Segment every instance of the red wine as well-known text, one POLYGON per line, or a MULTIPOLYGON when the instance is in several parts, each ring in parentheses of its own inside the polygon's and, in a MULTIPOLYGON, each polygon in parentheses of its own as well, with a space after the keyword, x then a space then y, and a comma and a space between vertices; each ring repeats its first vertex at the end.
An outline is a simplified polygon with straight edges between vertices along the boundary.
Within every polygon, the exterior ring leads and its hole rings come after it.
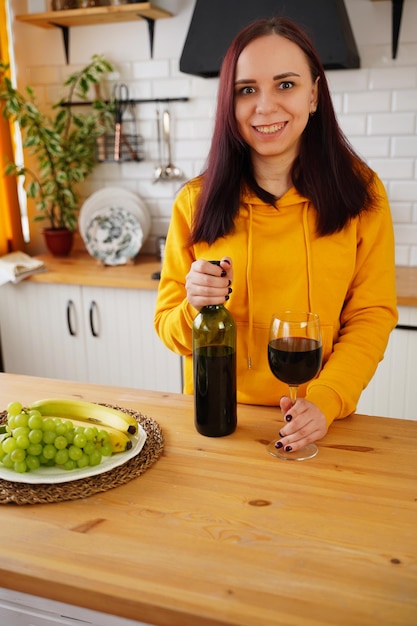
POLYGON ((270 368, 272 372, 279 380, 290 385, 297 385, 305 383, 314 378, 320 369, 322 356, 322 350, 321 343, 316 340, 303 337, 284 337, 276 339, 270 341, 268 347, 268 359, 270 368))
POLYGON ((214 437, 229 435, 235 430, 237 424, 236 403, 236 353, 232 347, 221 345, 212 345, 197 348, 194 352, 193 357, 194 377, 195 425, 198 432, 203 435, 214 437))

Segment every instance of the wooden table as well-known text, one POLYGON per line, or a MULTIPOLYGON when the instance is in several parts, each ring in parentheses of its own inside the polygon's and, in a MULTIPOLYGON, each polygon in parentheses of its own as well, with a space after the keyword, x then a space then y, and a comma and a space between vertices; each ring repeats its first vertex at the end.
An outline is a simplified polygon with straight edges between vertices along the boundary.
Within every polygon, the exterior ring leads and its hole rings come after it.
POLYGON ((122 486, 83 500, 37 505, 1 505, 1 531, 0 586, 158 625, 171 626, 284 626, 415 626, 417 622, 417 422, 356 415, 333 424, 314 459, 304 462, 280 461, 268 455, 264 445, 279 432, 279 409, 239 405, 237 431, 226 439, 203 438, 194 430, 192 397, 72 383, 0 373, 0 407, 15 399, 27 403, 45 397, 81 397, 90 401, 105 402, 138 410, 160 423, 166 440, 163 455, 143 475, 122 486))

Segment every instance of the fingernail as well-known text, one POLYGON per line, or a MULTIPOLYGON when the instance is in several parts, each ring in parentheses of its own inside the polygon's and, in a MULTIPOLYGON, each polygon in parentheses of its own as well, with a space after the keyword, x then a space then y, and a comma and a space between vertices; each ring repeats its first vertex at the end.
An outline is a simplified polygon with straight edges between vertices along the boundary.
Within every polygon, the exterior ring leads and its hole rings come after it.
POLYGON ((279 441, 275 443, 275 447, 278 449, 282 448, 283 446, 282 442, 279 441))
POLYGON ((291 452, 292 451, 292 447, 289 445, 285 447, 285 451, 287 452, 291 452))
POLYGON ((292 416, 288 414, 288 415, 285 416, 285 420, 288 422, 290 422, 292 420, 292 416))
POLYGON ((282 438, 286 436, 280 432, 279 431, 279 436, 282 438))
POLYGON ((226 264, 230 265, 230 261, 227 259, 222 259, 223 264, 224 263, 228 263, 226 264))
POLYGON ((231 281, 229 278, 228 284, 229 288, 231 284, 231 281))
POLYGON ((229 300, 229 295, 226 295, 225 297, 225 301, 229 300))
POLYGON ((227 274, 226 270, 223 269, 221 273, 221 277, 225 277, 227 274))
POLYGON ((233 289, 229 287, 228 289, 228 293, 231 294, 233 290, 231 290, 233 289))

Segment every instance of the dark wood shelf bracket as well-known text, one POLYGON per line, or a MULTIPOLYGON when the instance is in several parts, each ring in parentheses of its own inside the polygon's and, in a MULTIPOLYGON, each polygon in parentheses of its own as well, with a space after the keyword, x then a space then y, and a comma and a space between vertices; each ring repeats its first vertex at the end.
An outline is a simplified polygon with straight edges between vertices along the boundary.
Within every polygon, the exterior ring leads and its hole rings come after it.
POLYGON ((63 39, 63 43, 65 52, 65 56, 67 65, 69 64, 69 27, 51 22, 51 24, 55 27, 60 29, 62 34, 63 39))
POLYGON ((400 29, 402 17, 403 7, 403 0, 392 0, 392 58, 395 59, 397 55, 398 46, 400 29))
POLYGON ((150 47, 150 57, 153 58, 154 35, 155 21, 154 19, 145 16, 138 13, 138 17, 139 17, 147 22, 148 26, 149 39, 150 47))

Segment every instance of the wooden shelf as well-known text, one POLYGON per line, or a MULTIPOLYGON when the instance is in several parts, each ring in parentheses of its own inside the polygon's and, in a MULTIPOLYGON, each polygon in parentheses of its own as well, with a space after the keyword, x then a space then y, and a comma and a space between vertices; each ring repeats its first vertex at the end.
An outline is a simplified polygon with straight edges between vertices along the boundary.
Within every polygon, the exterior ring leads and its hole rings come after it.
POLYGON ((159 19, 173 17, 172 13, 158 7, 151 2, 139 2, 132 4, 115 6, 95 7, 83 9, 75 9, 60 11, 52 11, 41 13, 25 14, 17 15, 15 20, 47 29, 57 28, 61 29, 64 44, 67 63, 69 59, 69 29, 72 27, 118 23, 141 20, 146 20, 149 32, 151 58, 153 54, 154 22, 159 19))
POLYGON ((115 23, 145 19, 155 20, 165 18, 172 17, 172 14, 165 10, 159 8, 150 2, 137 3, 117 6, 95 7, 83 9, 75 9, 60 11, 51 11, 43 13, 23 14, 16 16, 16 20, 44 28, 68 27, 115 23))

